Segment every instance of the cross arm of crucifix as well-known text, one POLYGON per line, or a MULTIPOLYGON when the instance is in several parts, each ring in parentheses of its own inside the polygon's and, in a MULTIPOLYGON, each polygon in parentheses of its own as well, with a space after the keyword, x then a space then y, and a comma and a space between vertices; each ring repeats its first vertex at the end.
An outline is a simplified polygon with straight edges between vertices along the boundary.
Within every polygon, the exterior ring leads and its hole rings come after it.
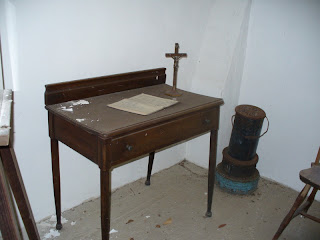
POLYGON ((185 53, 179 53, 179 44, 177 43, 175 43, 175 53, 166 53, 165 55, 166 57, 170 57, 174 59, 174 60, 178 60, 183 57, 187 57, 187 54, 185 53))
POLYGON ((174 59, 180 59, 182 57, 187 57, 187 54, 185 53, 166 53, 165 55, 166 57, 170 57, 174 59))

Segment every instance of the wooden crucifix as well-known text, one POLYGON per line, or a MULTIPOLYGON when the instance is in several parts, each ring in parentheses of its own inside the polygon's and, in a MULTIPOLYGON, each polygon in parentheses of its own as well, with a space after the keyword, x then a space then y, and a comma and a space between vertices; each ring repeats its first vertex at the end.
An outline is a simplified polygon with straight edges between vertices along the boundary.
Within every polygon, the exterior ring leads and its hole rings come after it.
POLYGON ((166 53, 165 55, 166 57, 170 57, 174 59, 174 68, 173 81, 173 85, 172 89, 166 92, 165 93, 165 94, 173 97, 177 97, 182 95, 182 93, 177 91, 176 84, 177 86, 177 79, 178 65, 180 58, 185 57, 187 57, 187 54, 185 53, 179 53, 179 44, 177 43, 175 43, 175 53, 166 53))

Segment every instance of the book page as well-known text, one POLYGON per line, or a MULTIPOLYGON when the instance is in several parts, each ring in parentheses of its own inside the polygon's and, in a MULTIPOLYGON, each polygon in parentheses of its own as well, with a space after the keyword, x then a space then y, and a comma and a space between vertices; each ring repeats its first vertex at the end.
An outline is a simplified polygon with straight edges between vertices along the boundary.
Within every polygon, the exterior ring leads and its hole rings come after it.
POLYGON ((165 108, 173 105, 179 102, 177 101, 171 100, 153 96, 146 94, 141 94, 131 98, 125 99, 122 100, 112 104, 110 104, 107 106, 114 108, 125 111, 142 115, 148 115, 152 113, 156 112, 165 108))

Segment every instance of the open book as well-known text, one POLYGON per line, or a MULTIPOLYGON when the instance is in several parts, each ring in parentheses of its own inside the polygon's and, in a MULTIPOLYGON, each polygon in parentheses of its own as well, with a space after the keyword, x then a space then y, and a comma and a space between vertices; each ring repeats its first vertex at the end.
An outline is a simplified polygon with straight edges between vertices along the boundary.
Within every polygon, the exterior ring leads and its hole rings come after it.
POLYGON ((148 115, 178 103, 178 101, 162 98, 142 93, 136 96, 119 101, 108 105, 110 107, 121 110, 125 111, 142 115, 148 115))

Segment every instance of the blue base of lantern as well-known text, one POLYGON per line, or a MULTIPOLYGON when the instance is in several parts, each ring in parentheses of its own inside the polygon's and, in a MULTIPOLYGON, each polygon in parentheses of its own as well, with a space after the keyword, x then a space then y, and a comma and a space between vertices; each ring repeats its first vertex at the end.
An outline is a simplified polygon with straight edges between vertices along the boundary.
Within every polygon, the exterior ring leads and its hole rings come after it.
POLYGON ((218 185, 221 189, 230 193, 236 194, 245 195, 249 194, 255 191, 257 188, 260 177, 258 170, 257 169, 255 173, 253 176, 246 178, 237 178, 230 176, 229 176, 223 172, 222 168, 218 167, 216 173, 216 180, 218 185))

